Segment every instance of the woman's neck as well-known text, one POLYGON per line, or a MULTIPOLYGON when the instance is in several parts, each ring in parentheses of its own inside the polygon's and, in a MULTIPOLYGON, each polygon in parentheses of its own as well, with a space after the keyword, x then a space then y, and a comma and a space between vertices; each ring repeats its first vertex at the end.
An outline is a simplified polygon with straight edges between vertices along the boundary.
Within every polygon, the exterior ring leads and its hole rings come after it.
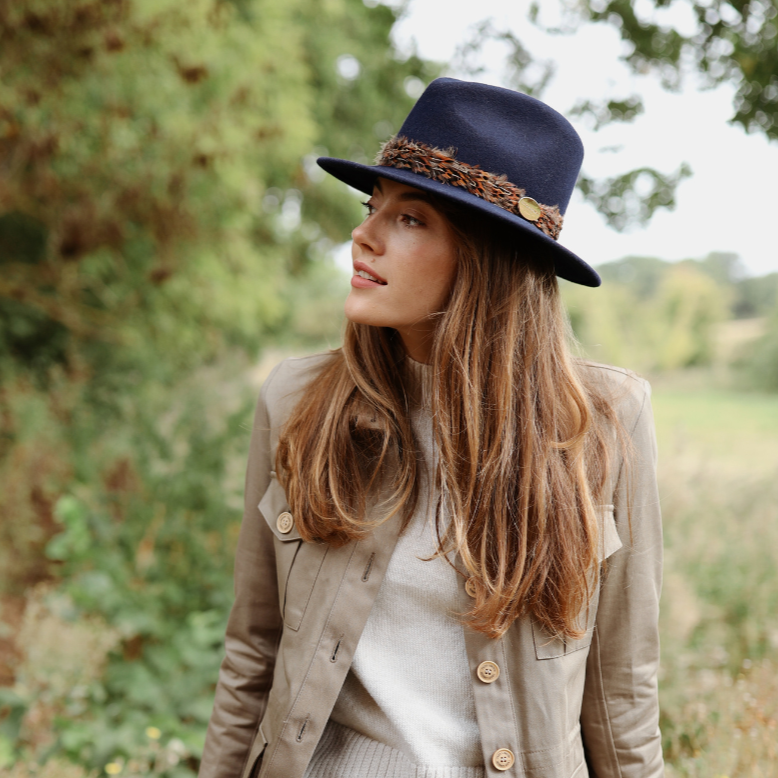
POLYGON ((416 362, 427 364, 431 364, 435 329, 433 321, 420 323, 409 329, 397 330, 400 336, 406 353, 410 358, 416 362), (424 326, 428 324, 433 326, 424 326))

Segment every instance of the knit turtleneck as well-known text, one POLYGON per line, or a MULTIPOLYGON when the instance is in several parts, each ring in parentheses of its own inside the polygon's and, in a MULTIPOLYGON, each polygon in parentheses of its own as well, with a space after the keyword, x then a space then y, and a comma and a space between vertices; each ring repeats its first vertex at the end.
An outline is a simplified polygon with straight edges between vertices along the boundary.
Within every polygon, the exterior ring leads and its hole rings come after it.
POLYGON ((306 778, 484 778, 483 759, 462 625, 457 615, 468 609, 454 569, 444 558, 431 558, 436 551, 435 510, 438 496, 433 486, 434 452, 430 406, 433 367, 406 358, 403 376, 415 401, 411 420, 419 450, 420 492, 417 508, 400 537, 356 651, 351 669, 306 774, 306 778))
POLYGON ((434 367, 429 364, 419 362, 407 356, 402 365, 403 379, 410 394, 419 408, 429 408, 431 404, 434 376, 434 367))

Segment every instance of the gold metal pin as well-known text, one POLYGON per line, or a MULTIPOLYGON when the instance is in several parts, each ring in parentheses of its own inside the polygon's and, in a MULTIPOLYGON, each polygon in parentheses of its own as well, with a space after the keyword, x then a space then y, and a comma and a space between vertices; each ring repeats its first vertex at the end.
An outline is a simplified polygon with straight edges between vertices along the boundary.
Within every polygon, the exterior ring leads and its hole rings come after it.
POLYGON ((532 197, 524 197, 519 200, 518 206, 521 216, 526 219, 533 222, 538 221, 542 214, 540 206, 532 197))

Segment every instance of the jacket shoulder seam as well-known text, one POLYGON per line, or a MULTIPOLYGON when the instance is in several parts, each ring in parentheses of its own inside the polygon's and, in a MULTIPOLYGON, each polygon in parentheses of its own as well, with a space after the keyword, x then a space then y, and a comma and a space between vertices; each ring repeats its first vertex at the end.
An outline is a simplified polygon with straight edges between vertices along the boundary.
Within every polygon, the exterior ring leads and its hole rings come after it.
POLYGON ((623 376, 641 385, 649 385, 647 380, 635 372, 630 369, 586 360, 580 360, 578 364, 583 367, 605 371, 623 376))

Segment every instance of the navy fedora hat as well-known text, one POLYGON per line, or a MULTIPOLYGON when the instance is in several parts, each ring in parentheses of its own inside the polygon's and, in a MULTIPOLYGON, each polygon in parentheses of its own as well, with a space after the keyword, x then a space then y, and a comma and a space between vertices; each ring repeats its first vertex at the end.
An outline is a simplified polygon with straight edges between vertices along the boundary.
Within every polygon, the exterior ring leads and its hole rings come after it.
POLYGON ((360 191, 371 194, 377 177, 386 178, 424 190, 477 211, 510 227, 535 255, 554 263, 556 275, 575 283, 595 287, 602 282, 594 269, 557 241, 563 220, 583 159, 583 144, 573 127, 561 114, 535 98, 505 88, 441 77, 433 81, 421 95, 396 136, 384 145, 373 166, 323 156, 316 161, 325 171, 360 191))

